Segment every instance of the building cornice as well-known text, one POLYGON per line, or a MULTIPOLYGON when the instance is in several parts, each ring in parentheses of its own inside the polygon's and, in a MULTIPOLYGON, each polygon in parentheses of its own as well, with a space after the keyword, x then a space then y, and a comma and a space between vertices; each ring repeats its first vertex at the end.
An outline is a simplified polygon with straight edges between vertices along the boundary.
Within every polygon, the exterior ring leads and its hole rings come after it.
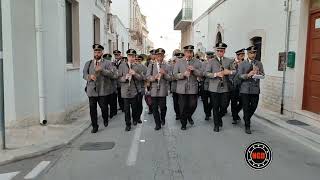
POLYGON ((209 14, 218 7, 226 1, 228 0, 219 0, 217 1, 213 4, 203 13, 195 20, 192 22, 192 25, 196 24, 209 14))

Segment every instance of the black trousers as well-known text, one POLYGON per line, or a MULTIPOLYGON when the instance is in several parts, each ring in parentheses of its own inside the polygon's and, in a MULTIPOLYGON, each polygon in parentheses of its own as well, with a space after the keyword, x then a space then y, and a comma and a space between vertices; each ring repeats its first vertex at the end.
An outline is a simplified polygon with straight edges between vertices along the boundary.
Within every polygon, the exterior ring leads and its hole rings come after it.
POLYGON ((161 127, 161 122, 165 122, 165 119, 167 110, 166 101, 166 97, 152 97, 152 110, 156 126, 159 127, 161 127), (159 110, 160 108, 160 112, 159 114, 159 110))
POLYGON ((140 92, 137 96, 137 108, 138 114, 139 120, 141 116, 143 111, 143 94, 141 93, 140 92))
POLYGON ((127 126, 131 126, 131 117, 133 121, 133 122, 137 122, 139 118, 138 116, 137 105, 137 97, 133 97, 135 98, 123 98, 124 104, 125 120, 127 126))
POLYGON ((117 114, 117 93, 115 92, 111 95, 110 106, 110 116, 113 116, 117 114))
POLYGON ((211 116, 212 108, 212 104, 210 98, 210 92, 205 90, 204 90, 202 94, 203 100, 203 108, 206 115, 206 116, 210 117, 211 116))
POLYGON ((92 125, 92 127, 97 127, 98 125, 98 120, 97 107, 97 103, 98 103, 101 109, 102 115, 102 117, 104 121, 108 121, 108 111, 109 113, 108 103, 110 99, 110 95, 106 96, 90 97, 89 98, 89 102, 90 114, 92 125))
POLYGON ((180 118, 180 114, 179 103, 178 104, 179 97, 177 93, 173 92, 172 96, 173 98, 174 111, 175 111, 177 119, 178 118, 180 118))
POLYGON ((245 127, 250 127, 251 123, 251 118, 256 110, 259 102, 259 94, 241 94, 242 103, 243 105, 244 119, 245 123, 245 127))
POLYGON ((210 99, 213 109, 214 121, 214 125, 217 126, 221 124, 222 124, 222 118, 224 114, 224 112, 227 108, 229 104, 229 96, 230 98, 229 92, 225 93, 219 93, 211 92, 211 99, 210 99))
POLYGON ((239 89, 237 88, 234 89, 230 92, 231 106, 232 115, 234 120, 238 118, 239 115, 238 115, 242 108, 242 101, 240 97, 239 89))
POLYGON ((119 106, 121 110, 124 110, 124 101, 122 97, 121 96, 121 88, 118 87, 117 89, 118 101, 119 106))
POLYGON ((186 126, 187 124, 187 120, 191 118, 197 107, 198 98, 197 94, 179 94, 179 104, 180 114, 181 122, 182 126, 186 126))

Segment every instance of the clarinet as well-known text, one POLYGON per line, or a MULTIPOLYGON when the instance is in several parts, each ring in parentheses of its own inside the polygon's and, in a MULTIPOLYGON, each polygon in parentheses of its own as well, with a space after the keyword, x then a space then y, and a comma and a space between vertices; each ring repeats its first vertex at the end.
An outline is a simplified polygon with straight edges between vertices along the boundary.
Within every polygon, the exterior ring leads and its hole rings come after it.
MULTIPOLYGON (((129 80, 128 78, 129 83, 129 87, 130 87, 132 78, 132 75, 129 75, 129 80)), ((129 73, 131 69, 131 64, 129 67, 129 73)))
MULTIPOLYGON (((160 74, 159 78, 157 80, 157 90, 160 90, 160 84, 161 76, 163 75, 160 74)), ((161 68, 161 64, 159 64, 159 71, 161 68)), ((159 72, 158 71, 158 73, 159 73, 159 72)))
MULTIPOLYGON (((224 77, 218 79, 220 79, 220 86, 223 90, 224 86, 224 81, 223 83, 224 77)), ((218 61, 220 65, 220 71, 224 71, 224 67, 222 66, 222 62, 218 61)))
MULTIPOLYGON (((190 89, 190 84, 189 86, 190 81, 190 77, 191 73, 190 74, 187 78, 187 89, 190 89)), ((188 66, 190 66, 190 60, 188 60, 188 66)))

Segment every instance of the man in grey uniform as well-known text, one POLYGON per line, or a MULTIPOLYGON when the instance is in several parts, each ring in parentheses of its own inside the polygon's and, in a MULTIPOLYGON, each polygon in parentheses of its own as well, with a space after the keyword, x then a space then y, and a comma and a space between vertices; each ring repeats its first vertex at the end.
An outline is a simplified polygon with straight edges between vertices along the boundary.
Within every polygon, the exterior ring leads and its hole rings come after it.
POLYGON ((201 64, 198 60, 193 57, 193 53, 194 47, 193 45, 189 45, 184 47, 184 53, 185 57, 177 62, 174 68, 174 73, 173 71, 174 76, 177 80, 177 92, 179 95, 180 119, 181 117, 181 130, 186 130, 186 126, 188 121, 192 126, 195 122, 192 120, 192 116, 196 109, 197 105, 198 97, 197 98, 198 90, 198 83, 197 78, 202 76, 203 74, 201 70, 201 64))
POLYGON ((219 127, 222 127, 222 119, 224 112, 227 108, 229 104, 229 97, 230 88, 231 84, 228 76, 235 72, 231 71, 232 65, 233 60, 225 57, 224 56, 227 45, 224 43, 216 43, 216 57, 207 65, 206 70, 206 77, 209 78, 209 90, 211 94, 211 100, 213 108, 214 120, 214 131, 219 133, 219 127))
MULTIPOLYGON (((172 78, 171 85, 171 89, 173 101, 174 109, 176 116, 175 120, 179 120, 181 119, 180 116, 180 111, 179 107, 178 98, 179 98, 177 92, 177 80, 173 75, 173 70, 176 64, 179 60, 178 56, 181 56, 181 54, 183 53, 180 52, 176 53, 174 58, 172 59, 172 63, 170 69, 171 67, 171 74, 172 78)), ((179 58, 181 59, 183 57, 179 58)))
POLYGON ((110 61, 106 61, 102 59, 104 47, 98 44, 93 45, 94 55, 94 59, 86 62, 83 71, 83 79, 87 81, 86 88, 85 88, 87 95, 89 99, 90 115, 93 128, 91 132, 96 133, 99 129, 97 113, 97 102, 101 109, 105 128, 108 126, 108 104, 110 100, 112 92, 113 94, 112 82, 111 78, 117 73, 112 71, 112 64, 110 61))
MULTIPOLYGON (((121 51, 117 50, 114 50, 113 53, 115 57, 114 65, 117 69, 118 70, 120 66, 123 61, 123 57, 121 55, 121 51)), ((121 86, 119 81, 117 81, 117 95, 118 103, 120 108, 118 109, 122 110, 123 113, 124 111, 123 98, 121 96, 121 86)))
POLYGON ((233 62, 233 69, 237 72, 232 75, 230 75, 230 80, 232 84, 231 89, 230 97, 231 101, 231 110, 233 119, 233 123, 231 124, 237 124, 239 120, 241 120, 239 113, 241 111, 242 107, 242 102, 240 96, 240 91, 241 80, 239 77, 239 73, 238 69, 240 64, 243 62, 245 55, 245 49, 241 49, 235 52, 236 56, 236 57, 233 62))
MULTIPOLYGON (((141 72, 142 80, 140 81, 138 81, 138 88, 140 88, 140 92, 137 97, 138 97, 137 101, 138 105, 138 116, 141 117, 143 110, 143 97, 145 93, 145 82, 147 78, 146 73, 147 75, 147 67, 141 63, 143 61, 144 57, 142 55, 138 55, 136 59, 136 63, 139 69, 139 72, 141 72)), ((140 121, 142 120, 140 119, 139 119, 140 121)))
POLYGON ((203 107, 205 115, 205 120, 208 121, 211 116, 212 112, 212 104, 210 100, 210 92, 208 91, 209 87, 209 78, 207 78, 205 77, 206 67, 210 64, 213 59, 215 55, 215 53, 211 51, 207 52, 206 53, 207 59, 202 65, 202 70, 204 74, 203 87, 202 100, 203 98, 203 107))
MULTIPOLYGON (((114 117, 113 116, 117 115, 117 79, 118 81, 117 73, 115 73, 115 76, 111 78, 112 82, 113 93, 112 93, 109 103, 110 109, 110 113, 109 115, 110 119, 114 117)), ((103 55, 103 59, 111 62, 112 56, 112 55, 107 53, 103 55)), ((112 70, 115 72, 117 72, 117 70, 115 66, 114 67, 112 62, 112 70)))
POLYGON ((156 126, 155 127, 156 131, 161 129, 162 128, 160 127, 165 125, 165 120, 167 109, 166 102, 166 98, 168 95, 169 85, 169 81, 171 81, 171 77, 170 74, 171 74, 169 65, 163 62, 165 51, 164 49, 160 48, 156 50, 156 58, 157 62, 149 65, 147 73, 147 78, 150 83, 151 87, 152 106, 152 110, 156 126), (159 110, 160 108, 160 112, 159 114, 159 110))
POLYGON ((142 81, 142 76, 141 76, 139 71, 139 67, 135 64, 136 52, 134 49, 129 49, 128 51, 127 49, 128 62, 124 62, 120 65, 118 73, 119 73, 119 79, 121 87, 121 97, 122 97, 124 101, 124 105, 125 117, 126 126, 125 130, 130 132, 131 128, 131 118, 132 116, 134 126, 138 124, 136 123, 142 123, 138 114, 137 107, 137 96, 140 92, 141 90, 138 86, 138 81, 142 81), (131 107, 131 111, 133 112, 130 112, 130 106, 131 107))
POLYGON ((239 75, 242 80, 242 83, 240 89, 240 93, 242 101, 245 125, 245 131, 247 134, 251 134, 251 130, 250 128, 251 122, 251 118, 253 115, 258 105, 259 100, 260 88, 260 79, 263 79, 265 74, 264 73, 263 64, 259 61, 255 59, 256 57, 257 48, 255 46, 251 46, 246 49, 247 53, 248 59, 242 62, 239 67, 239 75))

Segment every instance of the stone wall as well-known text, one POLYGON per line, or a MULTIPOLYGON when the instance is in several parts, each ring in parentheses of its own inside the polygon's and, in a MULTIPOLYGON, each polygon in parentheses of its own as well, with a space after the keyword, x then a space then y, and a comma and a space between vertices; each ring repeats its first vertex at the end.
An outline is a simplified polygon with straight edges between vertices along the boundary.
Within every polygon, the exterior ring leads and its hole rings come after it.
POLYGON ((279 77, 266 75, 266 77, 261 83, 261 91, 259 107, 266 108, 270 110, 278 112, 279 110, 280 112, 281 103, 282 83, 282 77, 279 77))

